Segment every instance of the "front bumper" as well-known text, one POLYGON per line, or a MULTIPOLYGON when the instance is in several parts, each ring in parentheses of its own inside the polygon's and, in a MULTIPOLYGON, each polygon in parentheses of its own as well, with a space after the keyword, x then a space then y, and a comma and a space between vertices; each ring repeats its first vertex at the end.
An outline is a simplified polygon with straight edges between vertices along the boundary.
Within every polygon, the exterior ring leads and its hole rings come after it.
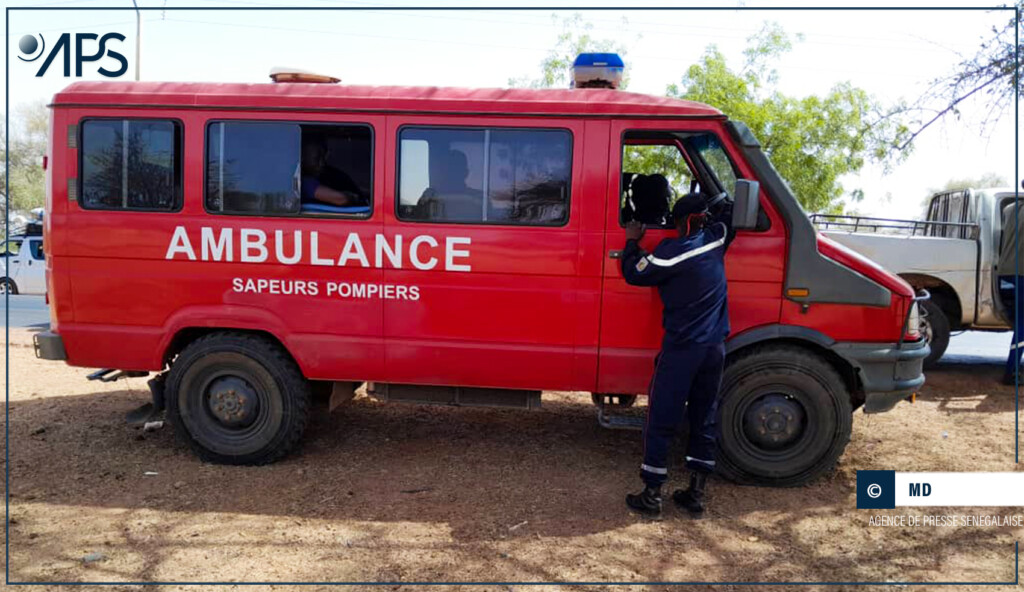
POLYGON ((923 339, 917 342, 904 342, 899 345, 889 344, 838 343, 832 349, 850 363, 857 373, 865 394, 864 413, 877 413, 890 410, 900 401, 907 398, 924 384, 923 364, 930 351, 927 341, 923 339))
POLYGON ((67 356, 61 336, 59 334, 49 331, 45 331, 33 335, 34 349, 37 358, 49 360, 66 360, 67 356))

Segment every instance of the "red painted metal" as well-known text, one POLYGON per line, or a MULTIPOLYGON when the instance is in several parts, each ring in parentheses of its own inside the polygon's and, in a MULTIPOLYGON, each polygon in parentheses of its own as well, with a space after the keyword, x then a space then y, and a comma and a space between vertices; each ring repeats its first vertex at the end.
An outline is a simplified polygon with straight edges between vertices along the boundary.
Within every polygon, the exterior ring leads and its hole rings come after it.
POLYGON ((78 82, 69 86, 54 97, 53 105, 85 105, 130 108, 169 106, 180 108, 230 109, 319 110, 376 111, 385 113, 434 111, 458 114, 485 113, 548 116, 561 116, 710 117, 725 117, 718 109, 692 101, 605 89, 547 90, 380 86, 359 86, 298 83, 291 84, 240 84, 141 82, 113 82, 78 82))
MULTIPOLYGON (((322 379, 627 393, 644 393, 661 335, 661 307, 655 289, 627 286, 609 252, 624 246, 618 211, 622 133, 628 130, 715 131, 745 178, 756 178, 725 132, 721 113, 711 107, 680 100, 603 90, 486 90, 286 84, 211 84, 79 82, 55 96, 45 223, 52 329, 63 337, 70 365, 160 371, 176 334, 196 328, 230 328, 263 331, 274 336, 290 351, 308 378, 322 379), (395 213, 397 130, 406 125, 535 127, 567 129, 574 138, 569 222, 559 227, 490 226, 404 222, 395 213), (225 216, 204 211, 204 129, 209 120, 234 119, 363 123, 374 128, 373 214, 367 219, 225 216), (77 149, 67 146, 68 128, 86 117, 177 118, 184 129, 184 206, 174 213, 86 210, 68 196, 69 181, 77 178, 77 149), (410 268, 311 265, 308 257, 298 264, 191 261, 184 257, 165 258, 175 228, 183 226, 193 245, 199 245, 201 228, 260 229, 269 235, 317 232, 326 257, 337 257, 350 232, 357 235, 370 254, 379 234, 386 241, 429 235, 441 245, 423 252, 443 259, 446 237, 470 238, 469 272, 410 268), (325 293, 330 281, 418 287, 419 300, 342 297, 325 293), (238 293, 232 289, 234 278, 314 282, 322 287, 316 296, 238 293)), ((766 232, 741 231, 726 259, 733 333, 780 322, 816 329, 837 340, 897 342, 911 293, 883 271, 824 242, 822 253, 888 286, 894 293, 890 308, 815 304, 806 310, 782 297, 787 242, 786 223, 763 191, 760 200, 771 224, 766 232)), ((649 249, 671 231, 650 230, 643 244, 649 249)))

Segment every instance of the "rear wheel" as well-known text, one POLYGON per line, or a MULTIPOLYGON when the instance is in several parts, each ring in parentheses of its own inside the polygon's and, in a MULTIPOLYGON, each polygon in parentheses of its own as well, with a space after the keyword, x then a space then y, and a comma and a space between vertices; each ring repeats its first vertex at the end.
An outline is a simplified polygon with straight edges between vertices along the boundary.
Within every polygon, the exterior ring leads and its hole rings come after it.
POLYGON ((852 407, 849 394, 840 376, 827 361, 807 350, 791 346, 761 346, 738 355, 726 368, 723 379, 720 424, 721 433, 719 459, 719 469, 723 475, 737 482, 778 486, 798 486, 819 477, 833 467, 849 441, 852 427, 852 407))
POLYGON ((6 278, 0 278, 0 294, 9 294, 14 295, 18 294, 17 286, 12 279, 4 277, 6 278))
POLYGON ((201 337, 187 346, 176 358, 168 374, 166 396, 168 414, 177 434, 204 460, 217 463, 251 465, 273 462, 287 453, 299 440, 308 421, 311 389, 297 365, 280 345, 266 338, 237 332, 220 332, 201 337))
POLYGON ((940 359, 948 347, 950 336, 950 322, 945 312, 933 299, 920 301, 920 330, 928 342, 931 351, 924 361, 924 368, 930 368, 940 359))

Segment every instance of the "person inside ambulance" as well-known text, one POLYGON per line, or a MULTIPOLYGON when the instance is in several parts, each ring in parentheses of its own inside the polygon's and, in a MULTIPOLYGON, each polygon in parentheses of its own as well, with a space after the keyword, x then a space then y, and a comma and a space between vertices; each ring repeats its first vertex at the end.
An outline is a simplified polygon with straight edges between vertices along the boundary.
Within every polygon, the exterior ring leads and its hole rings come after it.
POLYGON ((469 174, 468 159, 461 150, 450 149, 442 154, 442 159, 436 170, 437 179, 430 187, 426 188, 417 203, 417 217, 424 220, 453 221, 481 221, 483 217, 483 191, 467 187, 466 180, 469 174))
POLYGON ((663 305, 664 336, 649 389, 648 411, 643 433, 644 449, 640 475, 646 487, 638 493, 626 495, 626 502, 630 509, 654 518, 661 515, 661 488, 668 476, 668 451, 686 411, 690 427, 686 466, 691 472, 688 489, 675 491, 672 498, 677 505, 699 518, 703 513, 707 477, 714 470, 717 444, 716 418, 725 354, 725 340, 730 330, 727 309, 727 296, 724 256, 735 235, 731 224, 732 204, 724 195, 711 199, 705 194, 696 191, 679 199, 672 208, 671 216, 680 236, 663 240, 650 255, 638 245, 644 234, 644 225, 635 221, 627 224, 621 267, 626 283, 637 286, 657 286, 663 305))
POLYGON ((301 204, 324 204, 341 207, 363 205, 359 189, 355 182, 344 172, 335 168, 327 166, 328 151, 326 145, 318 141, 311 141, 303 144, 302 149, 301 204))

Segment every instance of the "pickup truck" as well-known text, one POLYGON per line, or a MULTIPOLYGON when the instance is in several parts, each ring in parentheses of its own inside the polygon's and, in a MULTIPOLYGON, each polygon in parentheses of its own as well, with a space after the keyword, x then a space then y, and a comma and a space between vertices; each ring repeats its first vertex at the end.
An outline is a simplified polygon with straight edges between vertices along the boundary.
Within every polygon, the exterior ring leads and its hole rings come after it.
POLYGON ((937 193, 928 200, 924 220, 905 220, 843 215, 813 214, 811 219, 823 234, 863 255, 902 277, 917 291, 927 290, 931 297, 921 303, 921 331, 928 339, 932 351, 925 361, 926 368, 934 364, 946 350, 951 332, 966 330, 1003 331, 1012 329, 1012 321, 998 296, 998 279, 995 273, 1002 232, 1001 211, 1013 202, 1015 191, 1011 189, 969 189, 937 193))
POLYGON ((45 271, 45 257, 43 247, 43 237, 39 234, 29 233, 10 236, 0 244, 0 294, 44 294, 46 290, 45 271))

